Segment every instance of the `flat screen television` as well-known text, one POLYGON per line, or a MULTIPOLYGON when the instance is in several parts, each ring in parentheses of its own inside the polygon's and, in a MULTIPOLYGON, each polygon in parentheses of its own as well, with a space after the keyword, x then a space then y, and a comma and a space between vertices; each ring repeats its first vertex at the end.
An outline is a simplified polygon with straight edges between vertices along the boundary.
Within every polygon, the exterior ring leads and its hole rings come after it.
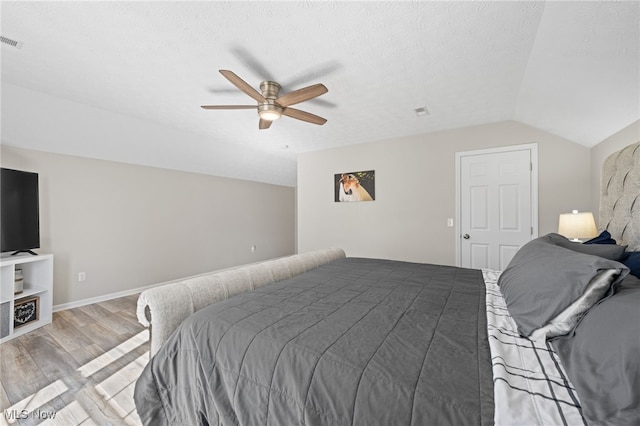
POLYGON ((36 173, 5 168, 0 168, 0 228, 1 252, 16 251, 12 254, 23 252, 28 252, 35 254, 31 249, 40 248, 39 219, 39 199, 38 174, 36 173))

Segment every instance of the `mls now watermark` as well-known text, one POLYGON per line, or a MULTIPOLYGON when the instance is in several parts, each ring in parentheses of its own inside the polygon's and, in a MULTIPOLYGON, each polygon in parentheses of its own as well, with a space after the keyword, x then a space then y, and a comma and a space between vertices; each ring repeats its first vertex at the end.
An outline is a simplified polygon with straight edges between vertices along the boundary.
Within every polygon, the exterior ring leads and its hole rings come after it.
POLYGON ((28 419, 28 418, 44 420, 49 419, 55 419, 57 412, 54 410, 49 410, 49 411, 37 409, 33 411, 25 410, 18 410, 14 409, 10 410, 4 409, 4 415, 6 420, 13 420, 28 419))

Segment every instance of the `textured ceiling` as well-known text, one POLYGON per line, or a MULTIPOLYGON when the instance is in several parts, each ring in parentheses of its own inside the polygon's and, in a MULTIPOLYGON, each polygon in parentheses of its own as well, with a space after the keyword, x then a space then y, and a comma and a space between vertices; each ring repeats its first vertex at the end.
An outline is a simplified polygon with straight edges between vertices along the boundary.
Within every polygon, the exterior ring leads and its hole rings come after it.
MULTIPOLYGON (((80 145, 62 137, 46 148, 51 151, 179 169, 295 186, 296 153, 506 120, 516 120, 591 147, 640 117, 639 1, 626 2, 210 2, 1 2, 1 35, 24 42, 20 51, 2 44, 2 82, 118 114, 165 128, 177 137, 154 147, 153 159, 138 161, 130 144, 80 145), (322 127, 283 117, 268 130, 258 131, 258 115, 251 110, 205 111, 198 107, 204 104, 249 104, 254 103, 217 72, 229 68, 257 89, 261 80, 272 79, 281 83, 283 93, 321 81, 330 92, 296 107, 329 119, 322 127), (413 109, 425 106, 431 114, 417 118, 413 109)), ((21 140, 6 141, 2 142, 40 150, 21 140)), ((149 142, 140 137, 138 151, 149 150, 149 142)), ((7 89, 2 104, 15 103, 7 89)))

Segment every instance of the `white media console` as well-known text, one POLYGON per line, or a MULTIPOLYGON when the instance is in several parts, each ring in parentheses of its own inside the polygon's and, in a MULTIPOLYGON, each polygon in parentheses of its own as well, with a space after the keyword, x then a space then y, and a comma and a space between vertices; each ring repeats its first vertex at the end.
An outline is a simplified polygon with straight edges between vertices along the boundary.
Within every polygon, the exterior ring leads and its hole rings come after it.
POLYGON ((53 254, 40 254, 36 256, 29 254, 20 254, 0 258, 0 343, 1 343, 45 325, 52 322, 53 254), (22 270, 23 282, 22 292, 14 295, 15 276, 16 269, 22 270))

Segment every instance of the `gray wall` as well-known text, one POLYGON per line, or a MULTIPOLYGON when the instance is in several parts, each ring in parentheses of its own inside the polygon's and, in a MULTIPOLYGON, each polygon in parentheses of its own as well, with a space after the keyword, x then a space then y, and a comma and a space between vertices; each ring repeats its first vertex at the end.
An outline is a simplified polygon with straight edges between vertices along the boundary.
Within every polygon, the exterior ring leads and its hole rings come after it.
POLYGON ((54 306, 126 291, 178 278, 239 264, 293 254, 295 242, 295 188, 197 174, 2 146, 1 166, 37 172, 40 178, 41 251, 54 253, 54 306), (78 272, 86 272, 86 282, 77 282, 78 272), (255 253, 250 252, 253 245, 257 247, 255 253))
POLYGON ((41 179, 41 217, 42 251, 55 253, 54 305, 62 305, 129 290, 224 267, 331 246, 343 247, 350 256, 373 256, 454 265, 455 229, 446 227, 446 218, 455 216, 454 152, 536 142, 539 150, 539 234, 555 231, 559 213, 573 209, 597 211, 600 164, 607 155, 639 139, 640 125, 638 121, 590 149, 516 122, 506 122, 446 131, 331 150, 301 154, 298 163, 298 202, 293 188, 170 170, 1 146, 1 166, 37 171, 41 179), (338 172, 376 169, 376 201, 369 203, 333 203, 333 175, 338 172), (81 284, 77 280, 77 272, 86 272, 87 280, 81 284), (258 246, 255 254, 249 249, 253 245, 258 246))
POLYGON ((299 155, 297 196, 298 220, 298 251, 303 252, 323 247, 341 247, 351 256, 377 257, 444 264, 455 264, 455 228, 446 227, 446 219, 455 217, 455 152, 537 142, 539 159, 539 234, 557 231, 558 214, 576 209, 587 211, 590 207, 590 153, 588 148, 522 124, 510 121, 446 131, 304 154, 299 155), (333 177, 335 173, 372 169, 376 170, 376 200, 372 202, 350 203, 335 203, 333 193, 333 177))

